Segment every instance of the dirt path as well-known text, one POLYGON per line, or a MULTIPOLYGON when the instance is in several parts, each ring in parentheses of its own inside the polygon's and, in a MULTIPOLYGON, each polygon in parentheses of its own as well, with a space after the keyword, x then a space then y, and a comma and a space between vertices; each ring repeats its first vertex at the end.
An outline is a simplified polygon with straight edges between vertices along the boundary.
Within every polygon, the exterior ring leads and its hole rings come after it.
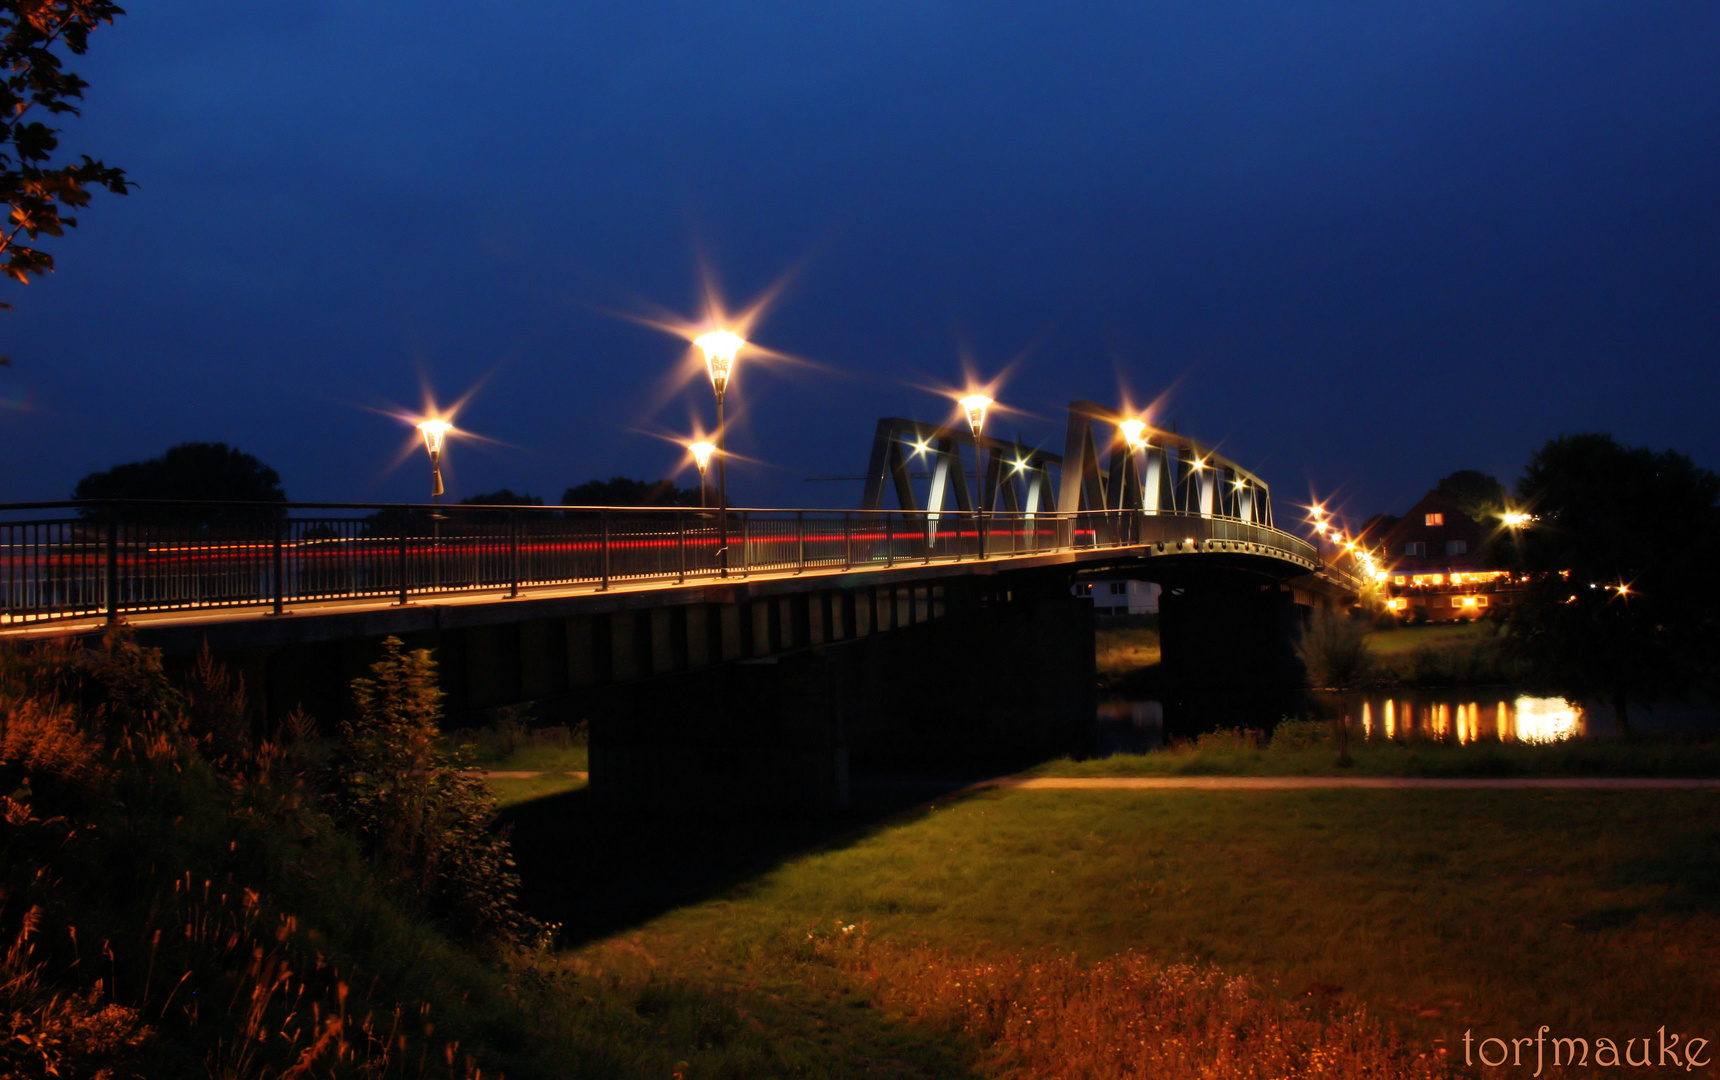
POLYGON ((1720 778, 1556 777, 1552 778, 1429 778, 1330 776, 1183 776, 1175 777, 1003 777, 973 786, 1035 790, 1129 789, 1140 790, 1302 790, 1325 789, 1535 789, 1644 790, 1720 788, 1720 778))

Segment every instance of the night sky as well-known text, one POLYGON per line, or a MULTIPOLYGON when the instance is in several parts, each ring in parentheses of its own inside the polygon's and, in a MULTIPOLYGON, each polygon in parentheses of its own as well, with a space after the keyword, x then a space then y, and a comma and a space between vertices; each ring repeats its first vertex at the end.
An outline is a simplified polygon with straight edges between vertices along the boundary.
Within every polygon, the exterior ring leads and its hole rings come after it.
POLYGON ((1513 480, 1532 450, 1559 433, 1594 429, 1720 465, 1720 4, 1567 2, 1056 4, 972 2, 546 4, 140 0, 72 66, 92 84, 61 145, 125 167, 140 187, 124 199, 100 193, 55 253, 61 269, 32 286, 0 285, 16 312, 0 313, 0 451, 6 500, 63 499, 81 475, 194 439, 234 443, 277 468, 292 499, 424 499, 429 471, 394 412, 472 392, 456 423, 496 442, 458 441, 449 452, 451 498, 507 486, 554 500, 567 485, 616 473, 656 478, 679 467, 678 437, 715 419, 708 383, 687 380, 687 343, 638 319, 699 316, 707 271, 735 310, 780 287, 751 336, 788 359, 743 358, 730 395, 735 505, 856 506, 860 485, 803 479, 861 474, 879 416, 954 419, 941 389, 1007 373, 989 430, 1060 449, 1067 401, 1134 402, 1257 471, 1273 484, 1281 517, 1312 490, 1362 515, 1405 508, 1443 474, 1469 466, 1513 480))

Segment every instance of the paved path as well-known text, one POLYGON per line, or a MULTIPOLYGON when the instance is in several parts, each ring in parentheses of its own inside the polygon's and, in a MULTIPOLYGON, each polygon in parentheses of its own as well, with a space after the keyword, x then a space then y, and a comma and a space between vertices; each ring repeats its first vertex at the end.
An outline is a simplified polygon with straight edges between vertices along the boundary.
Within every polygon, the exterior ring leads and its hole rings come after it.
POLYGON ((1176 777, 1004 777, 974 785, 975 789, 988 787, 1036 790, 1082 790, 1107 789, 1154 790, 1303 790, 1326 789, 1560 789, 1619 790, 1720 789, 1720 778, 1642 778, 1618 777, 1490 778, 1428 778, 1333 776, 1180 776, 1176 777))
POLYGON ((473 770, 487 779, 529 779, 541 777, 547 775, 555 775, 581 779, 589 779, 589 774, 585 771, 550 772, 538 771, 483 771, 473 770))
MULTIPOLYGON (((1002 777, 971 784, 968 790, 992 788, 1039 790, 1288 790, 1357 789, 1469 789, 1474 790, 1533 789, 1644 790, 1693 789, 1720 789, 1720 778, 1557 777, 1553 778, 1426 778, 1331 776, 1234 776, 1150 777, 1002 777)), ((486 771, 481 774, 487 779, 531 779, 551 774, 589 780, 588 772, 486 771)))

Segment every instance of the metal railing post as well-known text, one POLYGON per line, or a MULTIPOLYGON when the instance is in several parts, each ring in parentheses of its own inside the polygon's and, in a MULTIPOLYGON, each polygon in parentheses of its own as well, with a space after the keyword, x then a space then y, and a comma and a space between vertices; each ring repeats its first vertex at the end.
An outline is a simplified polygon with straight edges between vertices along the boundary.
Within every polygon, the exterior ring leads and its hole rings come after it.
POLYGON ((106 562, 105 571, 106 597, 106 622, 111 625, 119 621, 118 531, 118 507, 110 507, 106 540, 106 562))
POLYGON ((284 513, 275 519, 272 552, 272 566, 274 590, 273 603, 273 614, 280 615, 284 613, 284 596, 285 592, 284 571, 284 543, 283 532, 288 522, 284 513))
POLYGON ((750 576, 750 512, 742 511, 740 517, 740 541, 742 552, 742 564, 741 571, 743 576, 750 576))
POLYGON ((844 570, 852 570, 852 517, 851 512, 845 511, 844 516, 843 546, 844 550, 844 570))
POLYGON ((517 510, 508 510, 508 517, 510 544, 510 598, 518 597, 521 578, 521 563, 520 559, 521 539, 521 528, 517 510))
POLYGON ((796 571, 797 574, 804 572, 806 565, 804 511, 796 511, 798 567, 796 571))
POLYGON ((886 567, 893 566, 893 516, 892 512, 886 512, 885 518, 886 550, 886 567))
POLYGON ((405 606, 408 602, 409 587, 408 568, 408 533, 409 511, 403 506, 399 515, 398 562, 399 588, 399 603, 405 606))
POLYGON ((684 583, 686 579, 686 535, 685 510, 677 510, 676 514, 677 532, 678 572, 678 582, 684 583))
POLYGON ((606 591, 609 587, 611 567, 610 558, 610 514, 607 508, 600 512, 601 524, 601 578, 600 589, 606 591))

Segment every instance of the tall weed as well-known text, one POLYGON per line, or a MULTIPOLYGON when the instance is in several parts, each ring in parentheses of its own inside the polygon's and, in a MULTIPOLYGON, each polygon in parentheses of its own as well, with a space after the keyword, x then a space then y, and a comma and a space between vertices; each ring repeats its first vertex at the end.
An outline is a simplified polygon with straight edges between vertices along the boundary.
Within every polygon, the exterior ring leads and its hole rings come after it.
POLYGON ((815 931, 807 940, 811 953, 854 975, 883 1008, 976 1041, 983 1073, 994 1076, 1049 1076, 1114 1080, 1250 1080, 1387 1076, 1408 1080, 1433 1080, 1451 1075, 1442 1056, 1409 1052, 1392 1028, 1357 1007, 1327 1004, 1323 999, 1288 1000, 1258 983, 1207 967, 1162 963, 1135 951, 1085 964, 1070 956, 1006 953, 968 958, 923 946, 902 946, 870 940, 862 927, 815 931))

